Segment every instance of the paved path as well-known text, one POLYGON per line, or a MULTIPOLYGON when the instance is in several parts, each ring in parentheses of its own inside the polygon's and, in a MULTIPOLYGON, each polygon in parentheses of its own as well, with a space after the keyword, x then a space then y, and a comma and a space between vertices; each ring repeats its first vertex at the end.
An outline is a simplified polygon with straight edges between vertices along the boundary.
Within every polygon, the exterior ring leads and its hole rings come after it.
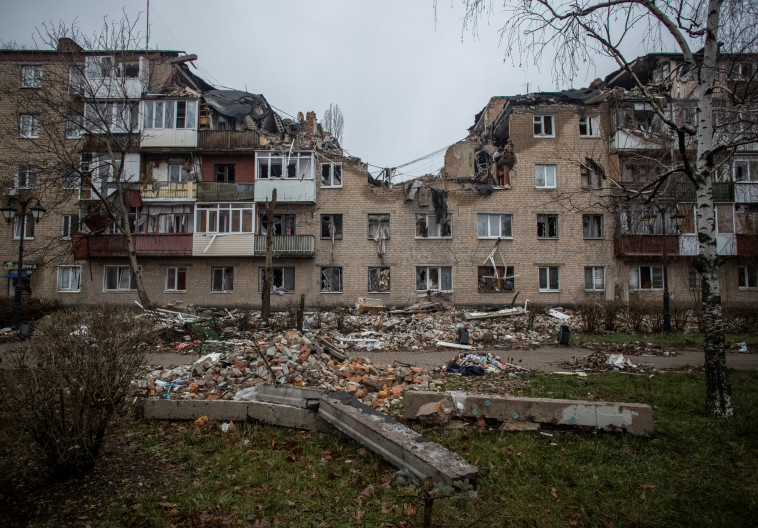
MULTIPOLYGON (((534 370, 544 372, 567 370, 559 365, 576 357, 582 357, 591 354, 592 350, 575 346, 565 347, 550 346, 531 350, 477 350, 476 353, 492 352, 508 362, 534 370)), ((431 351, 399 352, 375 351, 352 354, 353 356, 369 358, 372 363, 389 364, 396 361, 429 368, 444 366, 462 350, 455 349, 439 349, 431 351)), ((699 350, 680 351, 676 356, 663 357, 655 356, 628 356, 634 364, 648 364, 660 370, 681 368, 687 366, 703 366, 703 352, 699 350)), ((148 355, 148 364, 166 367, 191 363, 198 357, 191 354, 161 353, 148 355)), ((739 370, 758 370, 758 354, 742 354, 727 352, 727 367, 739 370)))

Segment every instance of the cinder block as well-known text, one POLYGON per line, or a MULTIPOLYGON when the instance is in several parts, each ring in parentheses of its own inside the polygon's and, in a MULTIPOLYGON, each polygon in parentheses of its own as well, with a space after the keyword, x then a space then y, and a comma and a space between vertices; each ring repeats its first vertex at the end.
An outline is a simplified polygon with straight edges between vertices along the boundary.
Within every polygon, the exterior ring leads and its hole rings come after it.
POLYGON ((405 469, 421 480, 429 478, 436 482, 444 482, 450 485, 456 481, 468 481, 475 485, 478 472, 477 467, 468 463, 460 456, 435 443, 397 422, 388 416, 378 412, 345 393, 333 393, 322 396, 318 414, 338 429, 381 456, 398 468, 405 469))

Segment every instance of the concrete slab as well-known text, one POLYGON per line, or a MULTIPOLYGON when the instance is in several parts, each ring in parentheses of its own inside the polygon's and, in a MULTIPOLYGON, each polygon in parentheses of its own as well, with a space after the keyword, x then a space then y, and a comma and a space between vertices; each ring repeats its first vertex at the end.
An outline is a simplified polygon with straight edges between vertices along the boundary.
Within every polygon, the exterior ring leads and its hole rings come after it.
POLYGON ((335 432, 334 427, 320 416, 314 411, 304 408, 286 405, 280 405, 268 402, 257 402, 244 402, 248 405, 247 410, 247 416, 251 419, 274 425, 323 432, 335 432))
POLYGON ((496 419, 503 422, 528 422, 625 430, 630 433, 647 437, 653 433, 653 418, 650 406, 643 404, 534 398, 508 397, 493 395, 468 394, 463 392, 438 393, 415 391, 406 391, 405 396, 404 416, 409 419, 418 419, 420 409, 431 403, 439 403, 445 408, 453 408, 453 414, 467 417, 496 419))
POLYGON ((144 415, 146 419, 165 420, 194 420, 206 415, 210 420, 224 421, 245 421, 248 415, 247 402, 224 400, 209 401, 199 400, 181 400, 147 399, 144 406, 144 415))
POLYGON ((310 409, 316 411, 318 408, 320 397, 326 391, 318 389, 299 387, 267 385, 261 385, 256 387, 256 395, 255 399, 259 401, 310 409))
POLYGON ((346 434, 381 456, 397 467, 408 471, 420 480, 430 478, 436 482, 443 482, 451 485, 457 481, 467 481, 475 485, 478 472, 477 467, 470 464, 457 454, 431 441, 387 416, 378 412, 345 393, 332 393, 322 396, 319 408, 319 415, 346 434))

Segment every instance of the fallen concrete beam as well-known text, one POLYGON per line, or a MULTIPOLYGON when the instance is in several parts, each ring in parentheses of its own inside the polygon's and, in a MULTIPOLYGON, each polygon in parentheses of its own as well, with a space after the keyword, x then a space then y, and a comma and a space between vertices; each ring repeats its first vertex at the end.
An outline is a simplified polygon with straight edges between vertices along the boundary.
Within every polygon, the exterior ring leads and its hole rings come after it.
POLYGON ((316 412, 305 408, 286 405, 280 405, 272 403, 256 401, 257 402, 244 402, 248 404, 248 417, 255 420, 269 424, 307 430, 323 432, 335 432, 334 427, 325 420, 316 412))
POLYGON ((443 482, 451 485, 457 481, 467 481, 475 485, 478 472, 477 467, 468 463, 460 456, 429 440, 385 415, 360 402, 348 394, 336 392, 322 395, 318 414, 339 430, 356 440, 397 467, 408 471, 420 480, 430 478, 436 482, 443 482))
POLYGON ((476 320, 506 317, 508 316, 524 314, 525 312, 524 308, 518 307, 508 308, 493 312, 464 312, 464 316, 465 320, 476 320))
POLYGON ((259 401, 310 409, 314 411, 318 410, 319 401, 321 396, 326 391, 318 389, 288 386, 260 385, 255 388, 255 397, 250 399, 259 401))
POLYGON ((416 419, 419 415, 419 409, 430 403, 441 403, 444 408, 452 409, 453 414, 467 417, 496 419, 503 422, 531 422, 545 424, 553 424, 624 430, 635 435, 648 436, 653 433, 653 420, 652 411, 649 405, 632 403, 599 402, 575 400, 512 397, 493 395, 478 395, 456 392, 441 393, 414 391, 405 391, 404 416, 408 419, 416 419))

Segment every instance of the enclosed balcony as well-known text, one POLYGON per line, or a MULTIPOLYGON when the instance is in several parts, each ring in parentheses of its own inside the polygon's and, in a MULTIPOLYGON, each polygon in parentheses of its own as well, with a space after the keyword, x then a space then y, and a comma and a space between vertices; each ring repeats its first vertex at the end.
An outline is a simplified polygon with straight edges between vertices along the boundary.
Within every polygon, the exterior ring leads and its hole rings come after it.
MULTIPOLYGON (((274 257, 281 257, 285 256, 294 257, 314 257, 315 237, 311 235, 275 235, 273 238, 273 245, 274 257)), ((255 235, 254 239, 253 256, 266 256, 266 235, 255 235)))
POLYGON ((147 184, 140 184, 140 192, 143 200, 189 199, 195 199, 197 191, 195 182, 188 181, 186 182, 173 182, 159 181, 147 184))
MULTIPOLYGON (((735 201, 735 185, 730 182, 715 182, 712 188, 713 198, 715 202, 730 202, 735 201)), ((694 185, 686 183, 677 184, 676 191, 676 200, 679 202, 696 202, 697 200, 696 191, 694 185)))
POLYGON ((219 150, 225 151, 232 150, 253 150, 259 146, 260 139, 257 131, 253 130, 200 130, 198 134, 197 146, 201 149, 206 151, 219 150))
MULTIPOLYGON (((192 252, 192 233, 169 233, 165 234, 133 234, 136 254, 144 256, 190 256, 192 252)), ((89 235, 82 233, 74 233, 72 238, 73 242, 74 256, 76 260, 86 260, 90 258, 107 257, 127 257, 127 242, 125 236, 120 234, 103 234, 89 235)))
POLYGON ((313 152, 307 151, 268 151, 256 153, 255 202, 264 202, 272 198, 274 189, 277 193, 277 201, 283 203, 316 203, 315 158, 313 152))
POLYGON ((662 256, 664 252, 668 255, 679 255, 679 235, 647 235, 625 234, 616 236, 614 240, 614 244, 615 252, 617 257, 639 256, 662 256))
POLYGON ((198 182, 196 195, 198 201, 205 202, 228 201, 239 201, 252 200, 254 197, 254 184, 245 184, 218 182, 198 182))
POLYGON ((758 203, 758 182, 736 182, 734 185, 734 201, 738 203, 758 203))

